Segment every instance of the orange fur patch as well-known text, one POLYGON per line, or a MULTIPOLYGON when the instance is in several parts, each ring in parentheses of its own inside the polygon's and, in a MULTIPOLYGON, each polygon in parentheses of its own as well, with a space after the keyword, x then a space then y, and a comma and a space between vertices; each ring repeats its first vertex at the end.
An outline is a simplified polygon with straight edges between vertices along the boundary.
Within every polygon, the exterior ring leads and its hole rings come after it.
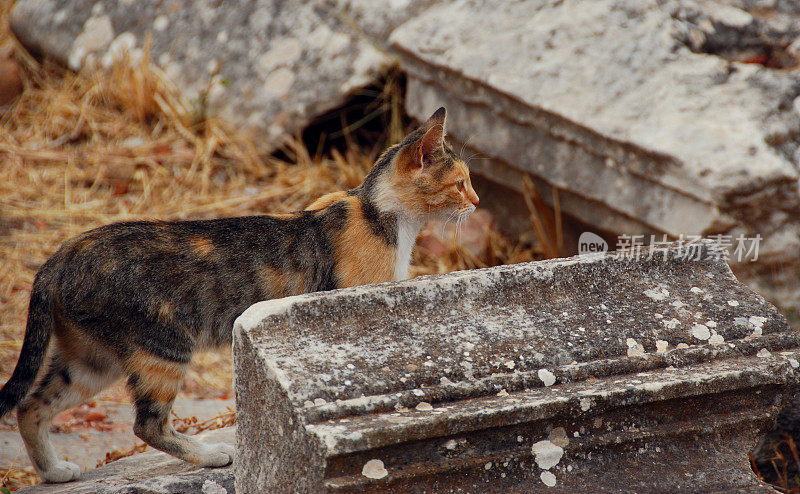
POLYGON ((64 357, 67 362, 83 362, 89 357, 89 353, 97 349, 98 343, 87 335, 75 324, 63 318, 59 310, 54 310, 54 330, 56 342, 60 354, 64 357))
POLYGON ((136 392, 140 395, 145 395, 154 400, 161 402, 168 402, 173 400, 180 388, 187 366, 186 364, 167 361, 143 351, 137 351, 126 360, 126 370, 130 373, 137 373, 140 377, 136 392))
POLYGON ((267 292, 271 294, 272 298, 278 298, 305 293, 307 287, 304 273, 292 271, 283 271, 268 266, 261 269, 259 275, 261 279, 261 283, 267 288, 267 292))
POLYGON ((293 219, 299 217, 298 213, 292 212, 294 213, 277 213, 269 214, 270 217, 280 219, 293 219))
POLYGON ((389 246, 379 237, 373 234, 362 212, 360 201, 357 197, 351 196, 344 199, 348 206, 349 213, 347 222, 343 231, 338 237, 335 244, 336 272, 341 287, 345 287, 384 282, 393 280, 397 254, 396 248, 389 246))
POLYGON ((207 257, 211 255, 215 250, 215 249, 210 239, 200 236, 194 236, 190 238, 189 242, 193 249, 195 253, 203 257, 207 257))
POLYGON ((158 320, 164 323, 170 322, 172 318, 175 310, 173 303, 168 300, 163 300, 159 306, 158 313, 158 320))
POLYGON ((348 196, 346 191, 337 191, 324 195, 316 200, 304 209, 309 210, 320 210, 326 208, 331 205, 340 200, 347 198, 348 196))

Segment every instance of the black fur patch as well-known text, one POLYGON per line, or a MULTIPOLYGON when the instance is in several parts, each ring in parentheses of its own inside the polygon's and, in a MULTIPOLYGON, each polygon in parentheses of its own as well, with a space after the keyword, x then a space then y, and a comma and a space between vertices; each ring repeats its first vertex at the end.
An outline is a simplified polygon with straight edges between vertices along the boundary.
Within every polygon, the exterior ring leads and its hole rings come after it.
POLYGON ((371 201, 362 199, 361 204, 364 217, 370 226, 371 231, 377 236, 381 238, 388 246, 397 246, 397 219, 396 215, 389 213, 383 213, 378 210, 371 201))

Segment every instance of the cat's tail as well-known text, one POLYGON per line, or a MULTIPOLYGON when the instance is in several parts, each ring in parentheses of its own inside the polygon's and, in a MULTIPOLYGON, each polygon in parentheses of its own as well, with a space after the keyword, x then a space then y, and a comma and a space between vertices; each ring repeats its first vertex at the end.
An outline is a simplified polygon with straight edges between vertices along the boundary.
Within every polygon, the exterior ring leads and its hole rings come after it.
POLYGON ((33 383, 44 360, 54 326, 53 315, 53 304, 49 293, 35 282, 34 283, 30 301, 26 330, 20 355, 12 376, 0 390, 0 419, 17 406, 26 396, 33 383))

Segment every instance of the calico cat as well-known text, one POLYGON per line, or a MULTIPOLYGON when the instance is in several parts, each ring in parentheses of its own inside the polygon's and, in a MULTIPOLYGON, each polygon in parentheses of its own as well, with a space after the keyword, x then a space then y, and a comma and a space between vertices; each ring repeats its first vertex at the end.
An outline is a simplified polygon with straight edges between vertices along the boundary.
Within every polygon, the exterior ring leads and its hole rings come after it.
POLYGON ((201 466, 225 466, 233 460, 234 448, 226 444, 205 444, 173 430, 169 414, 193 353, 198 349, 231 345, 233 319, 257 301, 297 294, 407 278, 411 254, 417 234, 429 217, 453 219, 471 214, 480 201, 470 183, 469 170, 444 141, 445 109, 441 107, 418 129, 382 154, 360 187, 323 196, 305 210, 297 213, 194 221, 138 221, 112 224, 91 230, 65 243, 40 269, 33 284, 23 347, 13 375, 0 391, 0 418, 17 406, 19 428, 34 467, 43 479, 61 483, 79 477, 78 465, 58 459, 48 438, 49 423, 57 413, 78 405, 122 377, 126 378, 136 406, 134 433, 152 447, 201 466), (37 381, 37 376, 49 352, 49 364, 37 381))

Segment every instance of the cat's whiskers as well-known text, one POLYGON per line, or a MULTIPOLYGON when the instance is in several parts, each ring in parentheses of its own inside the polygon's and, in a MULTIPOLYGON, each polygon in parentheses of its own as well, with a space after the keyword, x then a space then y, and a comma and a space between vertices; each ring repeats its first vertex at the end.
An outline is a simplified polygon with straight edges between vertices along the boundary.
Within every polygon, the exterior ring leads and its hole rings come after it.
POLYGON ((469 142, 474 136, 476 134, 472 134, 466 139, 462 145, 461 149, 459 153, 459 159, 460 159, 465 162, 469 160, 463 160, 463 153, 469 142))

